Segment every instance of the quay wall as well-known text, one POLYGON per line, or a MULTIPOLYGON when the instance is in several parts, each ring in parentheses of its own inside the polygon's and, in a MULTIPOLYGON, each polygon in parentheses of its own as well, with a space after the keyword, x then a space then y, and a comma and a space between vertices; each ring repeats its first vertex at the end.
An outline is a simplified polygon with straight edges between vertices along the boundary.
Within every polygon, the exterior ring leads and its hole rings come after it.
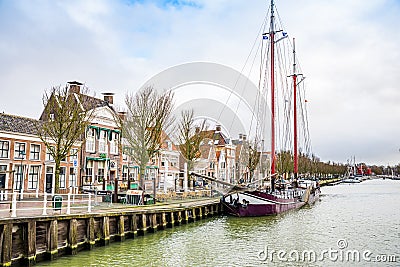
POLYGON ((182 206, 174 207, 157 206, 140 210, 136 209, 126 209, 114 210, 100 213, 42 216, 6 219, 0 220, 0 266, 32 266, 41 261, 48 260, 54 260, 63 255, 75 255, 82 250, 91 250, 98 246, 107 246, 112 242, 123 241, 128 238, 134 238, 141 235, 188 223, 221 214, 222 210, 219 201, 211 200, 207 202, 186 204, 182 202, 182 206))

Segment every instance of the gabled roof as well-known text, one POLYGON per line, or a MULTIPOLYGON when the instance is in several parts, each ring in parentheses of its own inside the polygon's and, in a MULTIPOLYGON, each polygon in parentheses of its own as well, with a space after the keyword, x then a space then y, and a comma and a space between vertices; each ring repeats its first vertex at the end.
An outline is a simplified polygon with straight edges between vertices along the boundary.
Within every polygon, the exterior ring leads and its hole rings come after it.
POLYGON ((36 125, 41 122, 37 121, 39 120, 29 118, 12 115, 8 114, 0 113, 0 131, 19 133, 23 133, 28 134, 37 135, 37 129, 36 125))
MULTIPOLYGON (((69 91, 68 94, 68 101, 78 103, 78 105, 82 108, 87 111, 98 107, 108 106, 109 107, 114 111, 115 111, 112 105, 110 105, 107 101, 91 96, 79 93, 69 91)), ((47 120, 46 116, 47 106, 46 106, 43 111, 39 119, 40 120, 47 120)), ((55 101, 55 99, 59 96, 55 95, 51 95, 49 101, 55 101)))
POLYGON ((214 145, 220 145, 225 146, 223 145, 229 144, 230 140, 227 136, 220 131, 214 130, 206 130, 208 131, 203 131, 203 133, 207 139, 208 138, 212 139, 215 141, 214 145))

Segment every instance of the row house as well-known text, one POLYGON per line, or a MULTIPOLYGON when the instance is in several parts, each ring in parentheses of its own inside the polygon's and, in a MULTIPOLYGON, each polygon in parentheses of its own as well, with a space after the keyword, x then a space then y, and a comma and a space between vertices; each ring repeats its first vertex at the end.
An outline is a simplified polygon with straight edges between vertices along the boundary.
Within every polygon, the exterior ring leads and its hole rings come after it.
MULTIPOLYGON (((55 163, 45 145, 37 135, 37 128, 38 120, 1 113, 0 116, 0 190, 4 192, 41 193, 45 192, 54 194, 55 174, 55 163)), ((79 166, 79 153, 80 143, 77 143, 71 150, 69 156, 61 162, 60 176, 59 179, 60 190, 66 192, 71 188, 76 190, 79 186, 78 174, 79 166)))
MULTIPOLYGON (((236 146, 236 177, 240 183, 246 182, 265 179, 268 174, 270 158, 270 152, 263 151, 258 153, 260 160, 254 172, 253 177, 250 177, 250 172, 248 166, 249 151, 248 148, 251 145, 245 134, 239 134, 239 138, 232 141, 236 146)), ((263 145, 260 146, 263 147, 263 145)))
POLYGON ((177 147, 168 136, 164 133, 165 137, 163 138, 163 142, 161 145, 158 156, 156 160, 156 163, 159 169, 159 180, 158 187, 159 189, 176 191, 178 189, 182 188, 182 184, 179 180, 180 174, 180 168, 179 170, 180 162, 180 157, 181 153, 177 147))
POLYGON ((123 177, 129 177, 131 182, 138 184, 141 178, 143 180, 144 190, 149 193, 153 193, 154 189, 164 191, 166 190, 171 191, 179 190, 182 186, 180 179, 180 151, 167 134, 163 133, 162 142, 161 146, 156 155, 146 164, 145 177, 139 178, 139 166, 129 155, 129 147, 124 144, 123 165, 123 177))
MULTIPOLYGON (((216 148, 214 144, 214 140, 209 138, 205 138, 200 144, 200 151, 201 155, 200 158, 195 161, 193 169, 194 172, 211 177, 217 177, 217 172, 218 160, 216 152, 216 148)), ((197 183, 202 186, 203 186, 209 183, 208 182, 203 180, 202 178, 197 178, 197 183)))
POLYGON ((219 180, 232 183, 236 183, 236 174, 235 169, 236 164, 235 160, 236 154, 236 147, 228 137, 221 131, 221 125, 216 125, 216 130, 208 130, 203 133, 208 137, 201 143, 200 149, 201 151, 201 158, 196 161, 195 168, 197 171, 202 168, 202 173, 209 176, 213 176, 219 180))
POLYGON ((103 99, 96 98, 88 95, 83 94, 82 90, 83 84, 79 82, 68 82, 69 90, 69 94, 74 96, 80 107, 87 110, 92 110, 91 119, 90 123, 85 133, 85 137, 82 146, 80 157, 80 167, 79 174, 83 189, 93 189, 95 188, 100 190, 111 189, 114 187, 115 180, 122 180, 122 154, 120 151, 120 141, 121 139, 120 126, 118 122, 121 114, 114 109, 113 102, 114 93, 103 93, 103 99))

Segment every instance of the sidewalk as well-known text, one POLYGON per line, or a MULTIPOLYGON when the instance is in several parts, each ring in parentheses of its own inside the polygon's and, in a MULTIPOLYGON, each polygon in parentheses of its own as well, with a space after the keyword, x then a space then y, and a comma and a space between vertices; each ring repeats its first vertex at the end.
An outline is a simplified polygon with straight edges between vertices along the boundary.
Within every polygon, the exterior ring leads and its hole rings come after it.
POLYGON ((135 205, 116 203, 99 202, 97 203, 93 201, 90 207, 87 205, 71 205, 70 210, 70 214, 67 214, 67 207, 63 205, 61 210, 54 210, 51 206, 53 202, 48 202, 49 205, 46 208, 46 214, 43 216, 43 202, 29 200, 29 206, 25 205, 28 201, 24 201, 24 205, 20 205, 23 203, 18 203, 17 206, 16 217, 12 218, 11 215, 12 213, 10 209, 4 208, 0 209, 0 222, 3 220, 27 218, 33 217, 54 216, 70 216, 89 213, 94 214, 98 214, 111 213, 125 211, 131 211, 144 212, 154 210, 156 211, 190 207, 204 204, 217 203, 221 200, 218 198, 211 198, 206 198, 188 199, 176 200, 172 200, 155 204, 145 205, 135 205))

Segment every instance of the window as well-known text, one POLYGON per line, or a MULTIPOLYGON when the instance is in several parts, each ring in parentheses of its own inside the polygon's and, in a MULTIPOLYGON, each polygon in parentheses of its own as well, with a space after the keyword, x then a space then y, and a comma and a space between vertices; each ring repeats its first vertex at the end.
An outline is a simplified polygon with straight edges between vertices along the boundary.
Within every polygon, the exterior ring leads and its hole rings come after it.
POLYGON ((114 132, 111 132, 111 138, 112 136, 110 143, 110 153, 116 155, 118 154, 118 143, 119 137, 118 133, 114 132))
POLYGON ((70 169, 69 182, 69 186, 72 187, 76 187, 77 185, 76 176, 76 172, 75 168, 71 167, 70 169))
POLYGON ((46 151, 46 161, 54 161, 54 159, 51 153, 49 148, 47 148, 46 151))
POLYGON ((167 141, 168 150, 172 150, 172 142, 171 141, 167 141))
POLYGON ((122 174, 122 178, 125 182, 127 180, 128 174, 128 166, 124 165, 123 165, 122 174))
POLYGON ((0 140, 0 158, 9 158, 9 141, 4 141, 0 140))
POLYGON ((21 166, 20 164, 16 165, 15 164, 14 171, 14 189, 17 190, 21 189, 22 188, 23 174, 24 169, 24 165, 21 166))
POLYGON ((66 188, 66 168, 64 167, 60 167, 59 183, 59 188, 66 188))
POLYGON ((85 183, 90 183, 92 182, 93 170, 93 161, 88 161, 86 165, 86 168, 85 173, 86 171, 85 179, 85 183))
POLYGON ((73 162, 74 159, 78 159, 78 149, 76 148, 74 148, 70 150, 70 162, 73 162))
POLYGON ((37 189, 38 182, 39 178, 40 170, 40 166, 30 166, 30 168, 28 176, 28 189, 37 189))
POLYGON ((0 189, 2 189, 6 188, 6 177, 7 165, 0 165, 0 189))
POLYGON ((40 160, 40 145, 35 144, 31 144, 30 153, 30 159, 33 160, 40 160))
POLYGON ((17 159, 24 159, 24 155, 26 154, 25 151, 25 143, 20 143, 16 142, 15 145, 14 154, 14 158, 17 159))
POLYGON ((102 183, 104 179, 105 169, 105 163, 104 161, 100 161, 99 160, 98 165, 97 182, 100 183, 102 183))
POLYGON ((91 128, 89 128, 87 132, 86 143, 86 151, 91 152, 95 152, 95 129, 91 128))
POLYGON ((102 153, 107 153, 107 132, 105 131, 100 131, 99 146, 99 152, 102 153))

